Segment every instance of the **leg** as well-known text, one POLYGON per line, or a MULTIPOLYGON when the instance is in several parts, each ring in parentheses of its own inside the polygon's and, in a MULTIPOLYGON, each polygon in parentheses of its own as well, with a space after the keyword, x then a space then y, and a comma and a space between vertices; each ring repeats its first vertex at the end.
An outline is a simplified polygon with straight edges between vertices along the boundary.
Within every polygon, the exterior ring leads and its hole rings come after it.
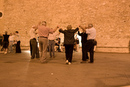
POLYGON ((7 54, 9 42, 5 42, 5 54, 7 54))
POLYGON ((72 60, 73 50, 73 47, 75 46, 71 45, 69 47, 69 53, 68 51, 69 57, 69 61, 71 64, 72 60))
POLYGON ((39 58, 39 52, 38 43, 36 41, 36 58, 39 58))
POLYGON ((83 48, 82 51, 82 61, 86 61, 86 52, 83 48))
POLYGON ((92 49, 94 49, 94 47, 90 50, 90 62, 94 63, 92 62, 94 62, 94 51, 92 49))
POLYGON ((36 50, 36 40, 35 39, 31 39, 32 50, 32 54, 31 58, 34 59, 35 58, 36 50))
POLYGON ((46 38, 44 38, 43 43, 43 58, 46 59, 47 57, 47 51, 48 39, 46 38))
POLYGON ((88 52, 85 52, 86 56, 87 61, 89 59, 88 54, 88 52))
POLYGON ((50 39, 49 42, 49 49, 50 57, 52 57, 52 52, 51 54, 52 48, 52 43, 50 39))
POLYGON ((39 38, 39 42, 40 54, 40 58, 41 58, 43 54, 42 55, 43 51, 43 45, 42 38, 39 38))
POLYGON ((68 56, 69 52, 69 49, 68 45, 65 45, 65 48, 66 60, 70 59, 69 58, 69 54, 68 56))
POLYGON ((16 53, 21 53, 20 42, 19 40, 16 45, 16 53))
POLYGON ((52 47, 53 57, 55 57, 55 52, 54 47, 55 45, 55 41, 52 42, 52 47))
POLYGON ((94 61, 94 45, 92 45, 89 52, 90 52, 90 63, 93 63, 94 61))
POLYGON ((11 41, 10 47, 10 51, 13 52, 13 41, 11 41))
POLYGON ((40 60, 41 62, 45 62, 47 57, 47 51, 48 39, 46 38, 39 38, 39 42, 40 41, 42 46, 40 47, 41 49, 42 54, 40 60))
POLYGON ((32 57, 32 50, 31 39, 30 40, 29 44, 30 42, 30 53, 32 57))

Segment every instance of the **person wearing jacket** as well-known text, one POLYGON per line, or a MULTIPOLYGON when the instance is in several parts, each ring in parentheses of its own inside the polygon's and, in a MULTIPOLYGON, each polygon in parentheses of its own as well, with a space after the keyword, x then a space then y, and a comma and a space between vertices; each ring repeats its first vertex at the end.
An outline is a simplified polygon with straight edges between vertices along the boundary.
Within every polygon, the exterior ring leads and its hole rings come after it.
POLYGON ((74 34, 80 29, 78 28, 77 28, 73 30, 71 25, 68 25, 67 28, 67 30, 60 29, 59 32, 63 33, 64 35, 64 42, 65 48, 66 60, 66 64, 69 64, 69 66, 72 62, 72 60, 73 50, 75 38, 74 40, 74 34))

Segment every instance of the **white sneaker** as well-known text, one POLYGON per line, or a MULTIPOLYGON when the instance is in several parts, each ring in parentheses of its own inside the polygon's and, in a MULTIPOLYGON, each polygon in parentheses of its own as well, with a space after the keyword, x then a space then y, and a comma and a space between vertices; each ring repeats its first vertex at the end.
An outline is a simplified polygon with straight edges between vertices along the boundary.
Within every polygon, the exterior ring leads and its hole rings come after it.
POLYGON ((7 54, 7 52, 4 52, 4 54, 7 54))
POLYGON ((68 65, 71 65, 71 62, 69 62, 68 65))
POLYGON ((68 64, 68 60, 66 60, 65 63, 68 64))

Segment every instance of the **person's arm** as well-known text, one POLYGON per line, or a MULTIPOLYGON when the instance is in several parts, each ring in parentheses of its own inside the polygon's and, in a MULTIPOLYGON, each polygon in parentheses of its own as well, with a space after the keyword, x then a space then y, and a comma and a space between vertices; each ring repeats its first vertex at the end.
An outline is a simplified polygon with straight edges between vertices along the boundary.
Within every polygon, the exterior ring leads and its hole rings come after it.
POLYGON ((78 26, 84 31, 85 31, 85 27, 84 27, 80 25, 78 26))
POLYGON ((64 31, 61 27, 59 30, 59 32, 64 33, 64 31))
POLYGON ((56 36, 57 36, 61 33, 58 31, 57 33, 57 31, 53 34, 56 36))
POLYGON ((81 34, 78 30, 78 35, 81 36, 81 34))
POLYGON ((78 26, 74 31, 75 32, 77 32, 79 30, 78 26))
POLYGON ((38 30, 39 29, 35 30, 35 34, 37 35, 38 34, 38 30))
POLYGON ((86 29, 86 34, 90 34, 91 30, 90 29, 86 29))
POLYGON ((58 26, 52 31, 54 32, 60 27, 58 26))
POLYGON ((32 33, 32 29, 30 29, 29 33, 28 33, 30 37, 32 35, 31 31, 32 33))

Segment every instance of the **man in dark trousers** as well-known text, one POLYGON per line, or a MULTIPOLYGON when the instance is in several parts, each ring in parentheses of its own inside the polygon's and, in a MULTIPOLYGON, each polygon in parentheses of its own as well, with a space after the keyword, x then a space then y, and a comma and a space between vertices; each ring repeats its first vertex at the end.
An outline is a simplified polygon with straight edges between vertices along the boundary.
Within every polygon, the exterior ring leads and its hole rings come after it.
POLYGON ((3 36, 3 44, 4 54, 7 54, 8 50, 9 42, 9 34, 8 36, 7 31, 5 31, 5 34, 3 36))
POLYGON ((38 45, 36 39, 36 34, 37 34, 36 30, 36 26, 35 25, 33 26, 32 27, 29 32, 31 38, 30 39, 30 47, 31 59, 34 59, 36 55, 36 58, 39 58, 39 52, 38 45))
POLYGON ((71 25, 68 25, 67 28, 67 30, 63 30, 61 29, 58 31, 64 34, 64 43, 65 47, 66 59, 66 64, 70 65, 72 62, 72 60, 73 50, 75 38, 74 40, 74 34, 80 29, 78 28, 77 28, 73 30, 71 25))
POLYGON ((21 49, 20 45, 21 41, 20 40, 20 36, 18 31, 15 32, 16 43, 17 41, 16 48, 16 53, 21 53, 21 49))
POLYGON ((96 30, 93 26, 93 24, 88 24, 88 29, 83 28, 85 27, 79 26, 80 27, 85 31, 86 31, 86 34, 88 34, 86 45, 86 51, 90 53, 90 62, 88 63, 93 63, 94 61, 94 47, 96 35, 96 30))
MULTIPOLYGON (((78 30, 78 35, 81 36, 82 48, 82 61, 79 63, 87 63, 85 62, 89 59, 88 54, 86 51, 86 46, 87 38, 88 34, 87 36, 86 31, 83 31, 81 34, 78 30)), ((86 26, 86 28, 87 28, 87 27, 86 26)))

